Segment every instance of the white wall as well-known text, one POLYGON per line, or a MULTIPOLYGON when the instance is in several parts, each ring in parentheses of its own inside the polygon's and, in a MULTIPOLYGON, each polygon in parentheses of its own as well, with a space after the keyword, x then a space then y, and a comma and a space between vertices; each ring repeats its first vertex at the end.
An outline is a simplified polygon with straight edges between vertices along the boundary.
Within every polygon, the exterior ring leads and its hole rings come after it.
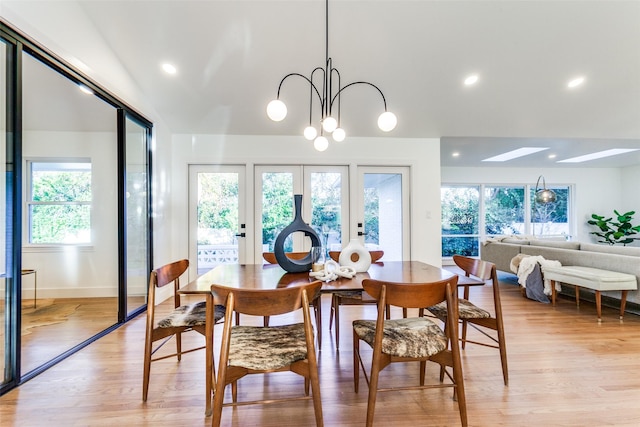
MULTIPOLYGON (((61 157, 91 158, 92 167, 92 196, 94 201, 91 216, 92 228, 91 245, 79 247, 23 246, 23 267, 37 270, 39 297, 117 297, 118 276, 117 227, 117 167, 116 134, 108 132, 73 132, 27 131, 23 133, 23 151, 25 160, 61 157)), ((25 297, 28 297, 33 282, 25 277, 25 297)), ((27 242, 26 225, 26 208, 23 212, 24 233, 22 242, 27 242)), ((23 176, 26 177, 27 169, 23 165, 23 176)))
MULTIPOLYGON (((640 224, 640 191, 638 188, 638 183, 640 183, 640 165, 627 167, 621 170, 621 187, 622 201, 620 207, 624 212, 635 211, 636 213, 632 222, 634 226, 640 224)), ((629 246, 640 246, 640 240, 637 240, 629 246)), ((640 238, 640 235, 636 236, 640 238)))
POLYGON ((551 169, 529 168, 462 168, 442 167, 442 182, 448 184, 462 183, 467 184, 484 184, 534 185, 540 175, 544 176, 547 185, 575 185, 575 233, 572 240, 587 242, 596 242, 589 233, 593 228, 586 223, 593 213, 602 214, 613 213, 613 209, 623 209, 623 198, 620 190, 622 178, 620 169, 610 168, 555 168, 551 169))
MULTIPOLYGON (((349 165, 350 176, 354 176, 357 166, 409 166, 411 170, 410 196, 411 216, 411 259, 427 262, 434 265, 441 265, 440 220, 440 192, 439 139, 357 138, 349 138, 341 143, 332 143, 327 151, 320 153, 313 148, 313 144, 298 136, 250 136, 194 135, 181 134, 172 136, 172 164, 169 170, 156 170, 160 183, 170 188, 171 221, 158 226, 162 228, 172 226, 174 259, 188 255, 188 237, 186 233, 188 221, 188 164, 224 164, 245 165, 249 175, 255 165, 265 164, 298 165, 349 165)), ((247 202, 247 212, 253 212, 253 196, 247 202)), ((357 227, 351 227, 353 235, 357 227)), ((247 181, 252 187, 253 179, 247 181)), ((253 262, 253 258, 246 261, 253 262)))

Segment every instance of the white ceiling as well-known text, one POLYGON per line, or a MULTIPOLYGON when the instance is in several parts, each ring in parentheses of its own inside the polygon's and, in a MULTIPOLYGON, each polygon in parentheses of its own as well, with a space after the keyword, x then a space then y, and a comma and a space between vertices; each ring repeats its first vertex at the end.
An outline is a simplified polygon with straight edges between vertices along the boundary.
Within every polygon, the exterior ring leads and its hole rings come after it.
MULTIPOLYGON (((442 163, 446 166, 487 166, 478 160, 522 146, 547 146, 551 149, 504 166, 554 166, 556 160, 610 148, 640 147, 640 1, 527 1, 331 0, 329 6, 329 52, 345 83, 362 80, 376 84, 385 94, 389 109, 398 115, 398 127, 387 135, 377 129, 376 121, 383 104, 377 92, 363 85, 348 88, 342 98, 342 124, 348 136, 415 138, 442 137, 442 163), (570 91, 565 84, 578 74, 587 78, 584 86, 570 91), (474 87, 465 87, 461 81, 472 72, 481 76, 474 87), (546 156, 553 151, 558 155, 552 162, 546 156), (450 155, 454 150, 462 153, 456 159, 450 155)), ((158 0, 154 1, 78 0, 85 26, 93 28, 173 133, 202 133, 256 135, 299 135, 308 120, 308 87, 302 79, 288 79, 280 95, 289 106, 289 115, 283 122, 274 123, 265 116, 266 103, 275 97, 281 78, 294 71, 308 76, 314 67, 323 66, 325 53, 324 0, 245 1, 239 0, 158 0), (170 78, 159 69, 162 61, 170 61, 178 67, 178 74, 170 78)), ((26 34, 40 34, 28 25, 32 14, 55 14, 57 1, 31 1, 28 9, 20 1, 4 0, 0 12, 18 20, 26 34)), ((640 152, 580 165, 604 167, 640 164, 640 152)), ((63 19, 56 19, 60 32, 78 23, 63 19)))

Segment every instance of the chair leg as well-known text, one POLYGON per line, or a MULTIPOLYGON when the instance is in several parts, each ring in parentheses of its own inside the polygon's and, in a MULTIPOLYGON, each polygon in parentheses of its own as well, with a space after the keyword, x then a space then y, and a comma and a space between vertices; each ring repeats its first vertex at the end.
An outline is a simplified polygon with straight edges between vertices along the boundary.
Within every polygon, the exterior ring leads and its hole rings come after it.
POLYGON ((467 426, 467 418, 466 399, 460 358, 459 351, 456 358, 454 349, 453 362, 453 375, 455 383, 456 383, 455 394, 459 409, 461 420, 462 426, 465 427, 467 426))
POLYGON ((509 382, 508 371, 507 354, 504 330, 502 326, 498 324, 497 331, 498 337, 499 343, 498 343, 501 361, 504 383, 507 387, 509 382))
POLYGON ((143 401, 145 402, 147 401, 149 384, 150 371, 152 347, 152 343, 150 339, 151 338, 147 338, 145 342, 144 366, 143 377, 143 401))
POLYGON ((268 316, 264 316, 263 319, 263 325, 264 327, 268 327, 269 325, 270 317, 268 316))
POLYGON ((353 333, 353 364, 354 386, 354 390, 357 394, 359 390, 359 380, 360 362, 359 364, 360 357, 360 353, 359 338, 355 331, 353 333))
POLYGON ((338 296, 336 294, 332 294, 331 303, 330 315, 330 319, 329 330, 333 330, 332 329, 334 318, 335 307, 336 307, 338 303, 337 298, 338 300, 338 296))
POLYGON ((461 333, 462 340, 461 345, 462 349, 465 349, 466 345, 467 333, 468 322, 465 320, 463 320, 461 321, 462 325, 462 335, 461 333))
POLYGON ((381 354, 374 352, 369 382, 369 388, 367 410, 366 426, 369 427, 373 426, 373 421, 374 417, 377 394, 381 354))
POLYGON ((177 355, 178 362, 179 361, 181 361, 182 351, 181 352, 182 347, 181 342, 181 333, 179 332, 175 334, 176 341, 177 355))
POLYGON ((336 297, 336 302, 334 314, 335 322, 335 336, 336 350, 339 350, 340 338, 340 325, 339 316, 340 306, 339 297, 336 297))

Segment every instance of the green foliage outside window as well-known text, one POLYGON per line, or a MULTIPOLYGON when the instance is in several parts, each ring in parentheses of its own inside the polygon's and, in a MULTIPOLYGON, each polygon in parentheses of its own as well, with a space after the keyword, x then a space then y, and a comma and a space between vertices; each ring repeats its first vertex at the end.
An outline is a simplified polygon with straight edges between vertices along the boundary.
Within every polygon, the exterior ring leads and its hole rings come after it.
POLYGON ((85 169, 49 170, 44 167, 36 168, 31 171, 31 198, 29 202, 30 236, 30 242, 38 244, 55 243, 85 243, 90 241, 91 220, 90 215, 92 195, 91 190, 91 172, 85 169))

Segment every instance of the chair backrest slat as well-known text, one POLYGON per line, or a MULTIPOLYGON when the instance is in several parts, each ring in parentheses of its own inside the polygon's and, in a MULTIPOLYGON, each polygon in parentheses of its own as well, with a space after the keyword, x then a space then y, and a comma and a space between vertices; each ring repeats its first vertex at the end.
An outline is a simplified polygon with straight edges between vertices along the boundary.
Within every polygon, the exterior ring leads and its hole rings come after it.
POLYGON ((471 275, 476 277, 484 281, 492 279, 492 270, 494 270, 494 264, 483 260, 458 255, 454 255, 453 258, 455 264, 465 272, 467 276, 471 275))
POLYGON ((440 281, 428 283, 401 283, 380 281, 371 279, 363 279, 363 287, 366 292, 379 301, 383 285, 386 287, 386 304, 408 308, 425 308, 446 300, 447 296, 447 283, 453 291, 457 284, 458 276, 453 275, 451 278, 440 281))
POLYGON ((308 284, 276 289, 252 289, 232 288, 213 284, 211 288, 215 303, 226 305, 227 298, 232 292, 234 299, 234 311, 238 313, 257 316, 271 316, 288 313, 296 310, 302 307, 302 293, 306 290, 308 300, 312 302, 319 293, 323 282, 317 281, 308 284))
POLYGON ((162 287, 173 282, 177 279, 189 268, 189 262, 186 258, 178 261, 165 265, 154 270, 156 275, 156 287, 162 287))

